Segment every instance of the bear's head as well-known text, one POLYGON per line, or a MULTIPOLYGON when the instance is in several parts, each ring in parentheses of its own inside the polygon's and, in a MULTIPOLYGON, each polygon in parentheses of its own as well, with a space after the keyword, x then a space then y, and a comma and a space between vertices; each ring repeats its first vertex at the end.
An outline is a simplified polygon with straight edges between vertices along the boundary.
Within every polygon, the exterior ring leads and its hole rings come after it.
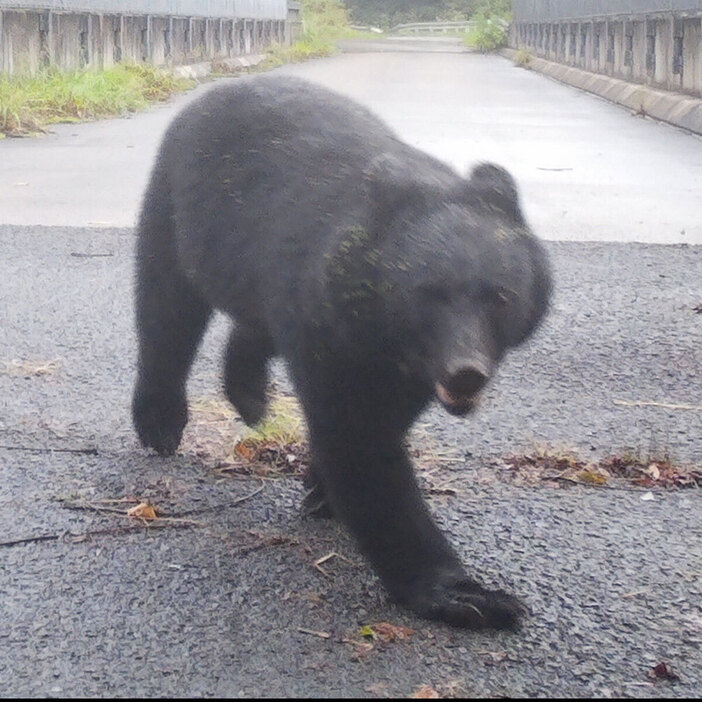
POLYGON ((527 225, 521 211, 515 181, 502 167, 485 163, 475 167, 469 178, 447 183, 441 174, 435 179, 419 179, 392 157, 382 157, 373 165, 371 194, 375 201, 375 213, 367 228, 369 234, 363 245, 363 273, 357 272, 353 278, 367 280, 373 302, 367 309, 380 322, 376 325, 377 341, 386 356, 437 398, 449 412, 461 416, 472 409, 481 389, 488 382, 506 351, 527 339, 545 315, 551 291, 551 275, 546 253, 527 225))

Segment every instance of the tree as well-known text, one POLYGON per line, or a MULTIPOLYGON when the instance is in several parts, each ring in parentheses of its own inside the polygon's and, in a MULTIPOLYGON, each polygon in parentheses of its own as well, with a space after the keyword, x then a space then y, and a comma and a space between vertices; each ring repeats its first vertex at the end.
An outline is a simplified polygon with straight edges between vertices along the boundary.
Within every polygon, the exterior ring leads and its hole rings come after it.
MULTIPOLYGON (((483 0, 406 0, 346 0, 345 4, 350 11, 350 15, 353 22, 359 24, 372 24, 387 27, 405 22, 420 21, 453 20, 468 19, 477 9, 483 0)), ((502 0, 488 0, 492 2, 502 0)))

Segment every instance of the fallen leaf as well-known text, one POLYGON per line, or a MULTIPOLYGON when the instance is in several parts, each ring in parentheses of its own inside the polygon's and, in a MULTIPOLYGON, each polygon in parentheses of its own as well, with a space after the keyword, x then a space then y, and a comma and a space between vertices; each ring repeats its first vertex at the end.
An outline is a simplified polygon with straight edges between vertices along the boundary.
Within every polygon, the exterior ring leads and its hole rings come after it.
POLYGON ((368 638, 375 640, 377 637, 377 635, 373 628, 369 625, 365 625, 361 628, 359 633, 361 637, 368 638))
POLYGON ((655 680, 664 680, 677 681, 681 678, 673 670, 667 662, 661 661, 647 672, 648 677, 655 680))
POLYGON ((375 624, 363 626, 360 630, 360 635, 365 638, 370 638, 374 640, 379 639, 387 643, 407 639, 416 632, 409 628, 391 624, 388 622, 380 622, 375 624))
POLYGON ((240 441, 235 444, 234 449, 237 454, 243 457, 248 460, 254 460, 256 456, 256 451, 248 446, 244 441, 240 441))
POLYGON ((658 466, 654 463, 652 463, 643 471, 647 474, 655 481, 659 480, 660 476, 660 470, 658 466))
POLYGON ((371 629, 376 633, 378 637, 384 641, 389 642, 408 639, 416 632, 414 630, 409 628, 392 624, 388 622, 381 622, 376 624, 371 625, 371 629))
POLYGON ((580 471, 576 474, 576 478, 585 483, 596 485, 603 485, 607 483, 607 477, 600 473, 590 469, 585 469, 580 471))
POLYGON ((156 510, 153 506, 146 502, 142 502, 127 511, 127 516, 135 518, 140 518, 146 520, 153 520, 157 518, 156 510))
POLYGON ((418 698, 416 699, 425 698, 438 699, 440 696, 438 691, 431 687, 427 685, 422 685, 413 692, 410 696, 410 698, 418 698))

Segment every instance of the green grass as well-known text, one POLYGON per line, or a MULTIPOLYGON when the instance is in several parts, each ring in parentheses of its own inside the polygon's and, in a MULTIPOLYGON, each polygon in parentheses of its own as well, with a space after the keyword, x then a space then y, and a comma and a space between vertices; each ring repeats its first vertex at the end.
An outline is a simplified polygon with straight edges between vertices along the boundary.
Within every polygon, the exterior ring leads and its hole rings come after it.
POLYGON ((336 39, 359 36, 360 33, 353 30, 349 27, 345 8, 342 3, 337 0, 302 0, 303 33, 300 39, 290 46, 275 45, 268 50, 268 58, 259 66, 263 71, 283 64, 303 61, 311 58, 327 56, 336 52, 336 39))
POLYGON ((490 52, 507 45, 507 29, 501 22, 500 16, 490 16, 483 14, 477 14, 473 17, 477 25, 463 38, 466 45, 481 52, 490 52))
MULTIPOLYGON (((61 122, 76 122, 102 118, 139 111, 155 102, 167 99, 174 93, 193 87, 193 81, 176 78, 169 72, 141 64, 120 64, 109 69, 98 71, 78 71, 69 73, 50 70, 33 77, 0 76, 0 138, 7 135, 18 136, 45 131, 50 124, 61 122)), ((358 35, 349 28, 345 8, 339 0, 302 0, 304 35, 291 47, 274 46, 260 68, 266 70, 285 63, 295 62, 335 53, 335 39, 358 35)))
POLYGON ((176 92, 192 87, 192 82, 177 78, 166 72, 147 65, 121 64, 102 71, 84 71, 68 72, 48 71, 34 77, 20 77, 0 76, 0 135, 21 135, 43 131, 51 123, 82 121, 129 113, 143 109, 153 102, 164 100, 176 92))
POLYGON ((531 63, 532 56, 528 51, 524 49, 519 49, 516 54, 514 61, 515 65, 524 68, 529 68, 531 63))
POLYGON ((279 396, 272 399, 265 417, 256 427, 249 430, 241 439, 245 442, 249 441, 253 444, 266 444, 270 443, 282 445, 298 443, 304 440, 305 430, 305 425, 298 402, 294 397, 279 396))

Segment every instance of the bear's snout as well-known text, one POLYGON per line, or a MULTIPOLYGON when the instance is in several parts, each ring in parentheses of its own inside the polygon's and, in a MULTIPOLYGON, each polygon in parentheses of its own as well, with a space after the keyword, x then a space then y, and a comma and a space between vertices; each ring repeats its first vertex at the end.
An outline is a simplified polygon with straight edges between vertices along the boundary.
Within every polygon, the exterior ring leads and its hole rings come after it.
POLYGON ((489 380, 491 374, 487 364, 479 361, 473 361, 458 366, 435 384, 435 392, 438 399, 448 412, 461 417, 474 409, 478 402, 480 392, 489 380))

